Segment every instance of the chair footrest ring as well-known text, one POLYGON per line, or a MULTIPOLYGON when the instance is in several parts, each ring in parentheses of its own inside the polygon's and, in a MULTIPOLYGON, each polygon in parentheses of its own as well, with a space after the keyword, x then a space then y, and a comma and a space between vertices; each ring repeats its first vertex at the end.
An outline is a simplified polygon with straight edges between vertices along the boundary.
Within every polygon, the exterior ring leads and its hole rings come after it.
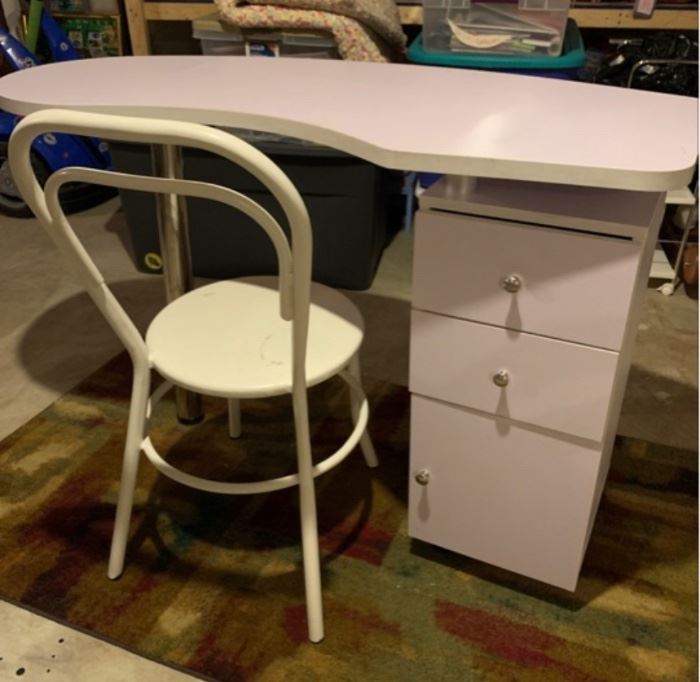
MULTIPOLYGON (((300 475, 292 474, 276 478, 253 482, 226 482, 207 479, 189 474, 174 467, 161 457, 155 448, 149 436, 141 443, 141 449, 149 460, 162 474, 175 481, 196 489, 221 494, 255 494, 279 490, 298 485, 300 475)), ((345 459, 356 446, 366 429, 369 417, 369 408, 367 399, 359 382, 347 372, 343 371, 338 374, 347 384, 353 394, 353 398, 361 400, 354 429, 346 441, 336 452, 312 467, 312 474, 314 478, 332 469, 345 459)), ((149 420, 154 407, 173 385, 169 382, 164 382, 152 395, 148 402, 147 417, 149 420)))

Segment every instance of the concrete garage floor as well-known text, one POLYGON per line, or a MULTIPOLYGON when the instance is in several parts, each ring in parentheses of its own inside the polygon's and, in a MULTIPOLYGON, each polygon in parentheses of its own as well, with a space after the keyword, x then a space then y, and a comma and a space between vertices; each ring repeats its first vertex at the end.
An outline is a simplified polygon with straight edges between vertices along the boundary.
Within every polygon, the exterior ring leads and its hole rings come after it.
MULTIPOLYGON (((4 438, 82 380, 122 349, 119 343, 91 302, 65 272, 54 248, 35 221, 0 219, 0 238, 4 246, 0 273, 0 438, 4 438)), ((649 288, 639 329, 619 430, 623 435, 676 447, 696 450, 698 434, 697 371, 697 303, 680 291, 670 299, 649 288)), ((167 682, 189 677, 6 603, 0 602, 0 679, 45 680, 47 668, 53 680, 117 682, 137 680, 167 682)), ((365 316, 367 330, 363 358, 365 375, 407 385, 412 238, 401 232, 386 251, 373 287, 368 292, 349 292, 365 316)), ((116 199, 73 218, 78 233, 119 298, 143 329, 164 301, 161 278, 137 273, 127 251, 128 233, 116 199)))

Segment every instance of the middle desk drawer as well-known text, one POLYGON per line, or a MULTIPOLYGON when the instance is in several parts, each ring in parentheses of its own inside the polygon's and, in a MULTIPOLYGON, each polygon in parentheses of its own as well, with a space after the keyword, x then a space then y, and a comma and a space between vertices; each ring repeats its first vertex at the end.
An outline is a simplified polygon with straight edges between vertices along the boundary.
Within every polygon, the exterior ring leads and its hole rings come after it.
POLYGON ((414 310, 411 323, 410 390, 414 393, 522 422, 599 442, 603 436, 619 355, 613 352, 414 310))
POLYGON ((413 304, 415 308, 614 350, 621 348, 640 256, 640 246, 631 240, 434 211, 419 211, 416 226, 413 284, 413 304))

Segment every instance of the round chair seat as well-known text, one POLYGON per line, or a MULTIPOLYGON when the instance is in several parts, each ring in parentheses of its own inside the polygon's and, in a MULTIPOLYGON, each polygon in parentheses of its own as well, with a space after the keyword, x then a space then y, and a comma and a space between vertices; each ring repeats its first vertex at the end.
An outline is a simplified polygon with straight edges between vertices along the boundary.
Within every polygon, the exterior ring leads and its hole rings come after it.
MULTIPOLYGON (((217 282, 194 290, 170 303, 154 318, 145 335, 152 365, 162 376, 177 385, 203 394, 234 398, 269 396, 292 392, 292 323, 281 319, 277 277, 256 277, 217 282)), ((359 311, 345 296, 326 286, 312 283, 306 367, 307 385, 312 386, 332 376, 345 367, 360 347, 363 337, 363 322, 359 311)))

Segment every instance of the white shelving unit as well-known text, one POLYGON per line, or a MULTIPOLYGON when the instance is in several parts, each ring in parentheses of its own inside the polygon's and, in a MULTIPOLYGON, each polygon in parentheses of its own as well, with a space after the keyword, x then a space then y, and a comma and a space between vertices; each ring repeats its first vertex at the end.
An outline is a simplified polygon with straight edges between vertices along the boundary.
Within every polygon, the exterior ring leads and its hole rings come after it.
POLYGON ((682 239, 679 245, 679 254, 674 265, 670 263, 663 249, 659 248, 655 250, 651 266, 649 278, 656 280, 667 280, 658 287, 658 291, 667 297, 674 294, 680 282, 679 273, 682 262, 683 251, 690 232, 697 220, 696 196, 686 187, 681 189, 667 192, 666 205, 688 206, 692 207, 687 217, 682 239))

